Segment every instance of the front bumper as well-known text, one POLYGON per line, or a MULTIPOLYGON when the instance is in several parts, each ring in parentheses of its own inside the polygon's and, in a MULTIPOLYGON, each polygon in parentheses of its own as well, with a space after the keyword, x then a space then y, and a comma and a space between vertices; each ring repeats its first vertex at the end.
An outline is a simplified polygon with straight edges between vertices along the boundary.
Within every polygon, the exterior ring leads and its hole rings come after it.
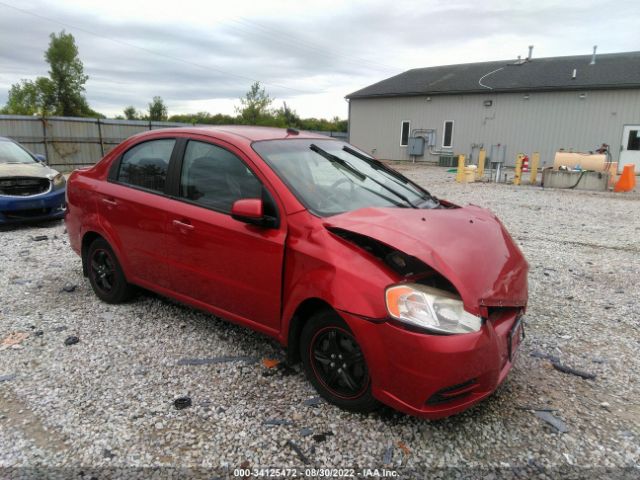
POLYGON ((460 412, 479 402, 494 392, 506 377, 517 355, 517 349, 509 356, 509 339, 520 313, 519 309, 505 309, 486 321, 478 333, 444 336, 413 332, 388 322, 375 323, 341 311, 342 316, 354 333, 365 355, 372 382, 372 393, 380 401, 396 409, 412 415, 433 419, 449 416, 460 412))
POLYGON ((7 224, 57 219, 63 218, 65 211, 65 188, 37 195, 20 197, 18 196, 0 196, 0 224, 7 224))

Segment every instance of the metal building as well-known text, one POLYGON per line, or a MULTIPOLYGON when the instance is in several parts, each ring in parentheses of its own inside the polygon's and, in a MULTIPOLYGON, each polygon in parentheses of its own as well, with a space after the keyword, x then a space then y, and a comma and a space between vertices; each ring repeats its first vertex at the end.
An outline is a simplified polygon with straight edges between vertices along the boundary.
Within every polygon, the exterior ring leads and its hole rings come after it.
POLYGON ((532 58, 530 46, 528 58, 522 59, 413 69, 349 94, 349 136, 352 143, 382 159, 399 160, 438 161, 452 155, 465 154, 475 160, 481 146, 498 161, 503 155, 507 165, 512 165, 518 153, 540 152, 542 164, 552 164, 555 152, 561 149, 580 152, 594 151, 604 143, 609 145, 612 161, 637 164, 636 171, 640 171, 640 52, 634 52, 596 55, 595 46, 593 55, 540 58, 532 58))

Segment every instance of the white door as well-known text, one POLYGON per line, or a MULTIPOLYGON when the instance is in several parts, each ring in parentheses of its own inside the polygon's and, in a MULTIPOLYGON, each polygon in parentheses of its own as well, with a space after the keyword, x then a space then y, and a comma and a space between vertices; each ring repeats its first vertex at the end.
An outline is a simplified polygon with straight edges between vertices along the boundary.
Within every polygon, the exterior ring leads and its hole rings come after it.
POLYGON ((625 126, 623 132, 621 148, 618 166, 618 173, 620 173, 624 165, 631 163, 635 164, 635 170, 636 174, 640 174, 640 125, 634 125, 630 126, 625 126))

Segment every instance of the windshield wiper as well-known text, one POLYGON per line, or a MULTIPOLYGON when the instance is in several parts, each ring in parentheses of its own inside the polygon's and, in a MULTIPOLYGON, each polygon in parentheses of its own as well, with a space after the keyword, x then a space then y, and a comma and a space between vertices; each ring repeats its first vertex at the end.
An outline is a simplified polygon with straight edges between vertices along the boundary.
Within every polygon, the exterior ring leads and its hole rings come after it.
POLYGON ((358 170, 345 160, 322 149, 315 144, 311 144, 309 148, 333 163, 339 164, 359 178, 362 181, 369 179, 405 202, 412 208, 419 208, 411 202, 407 197, 372 177, 363 173, 358 170))
POLYGON ((368 163, 373 168, 377 170, 381 170, 405 184, 409 184, 425 195, 429 199, 438 204, 437 198, 429 192, 413 182, 387 166, 379 160, 369 157, 345 145, 342 150, 368 163))

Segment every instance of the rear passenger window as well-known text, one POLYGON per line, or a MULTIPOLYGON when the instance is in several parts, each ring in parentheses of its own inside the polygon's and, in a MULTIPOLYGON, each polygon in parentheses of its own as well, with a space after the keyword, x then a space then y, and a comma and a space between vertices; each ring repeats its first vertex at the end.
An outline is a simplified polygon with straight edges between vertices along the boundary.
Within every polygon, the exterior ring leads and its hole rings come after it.
POLYGON ((145 142, 134 147, 127 151, 121 159, 118 177, 119 182, 159 192, 164 192, 168 167, 171 156, 175 143, 175 139, 164 139, 145 142))
POLYGON ((262 186, 260 182, 246 165, 236 156, 223 148, 207 143, 196 141, 189 141, 185 153, 182 167, 180 187, 180 195, 194 203, 226 213, 230 213, 233 203, 237 200, 247 198, 262 198, 262 186))

